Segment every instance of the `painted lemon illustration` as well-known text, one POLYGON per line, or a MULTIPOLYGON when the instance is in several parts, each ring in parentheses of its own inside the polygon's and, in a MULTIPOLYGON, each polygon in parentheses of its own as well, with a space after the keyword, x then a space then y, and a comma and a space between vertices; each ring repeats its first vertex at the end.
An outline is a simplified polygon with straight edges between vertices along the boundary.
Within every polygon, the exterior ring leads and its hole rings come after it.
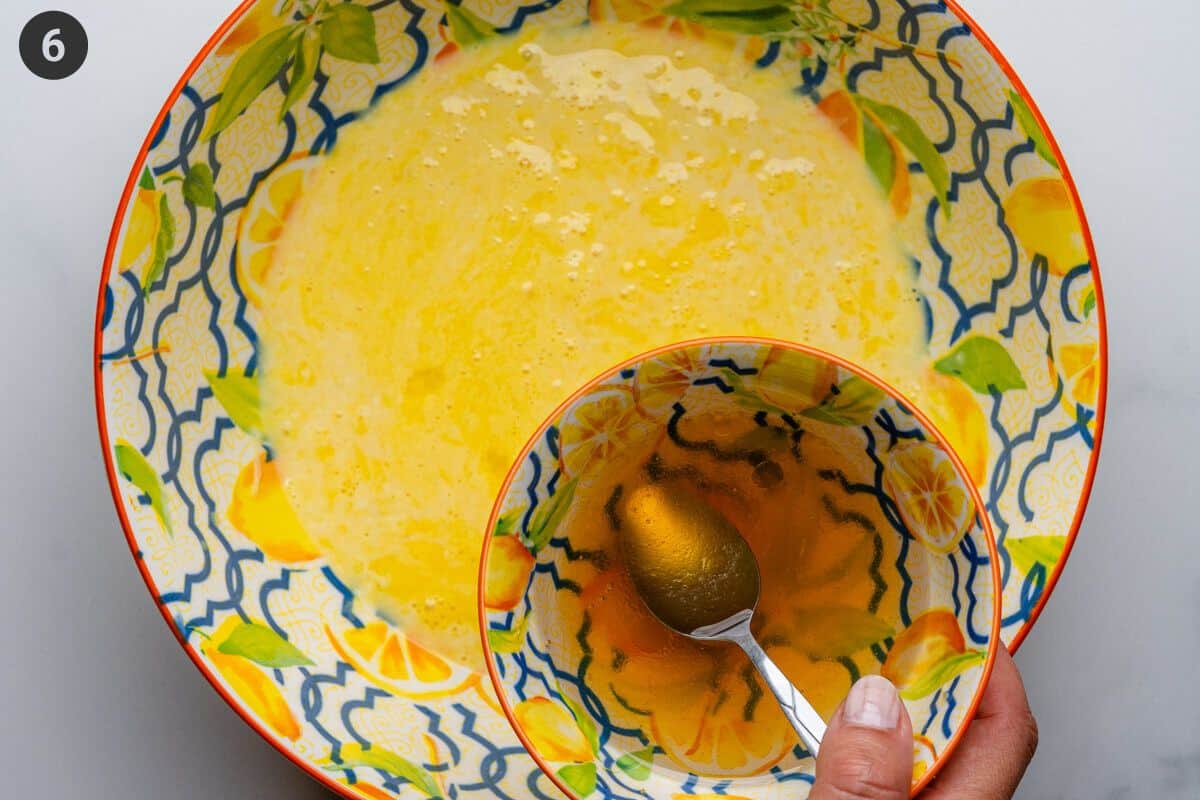
POLYGON ((215 50, 216 56, 231 56, 251 44, 267 33, 280 26, 281 21, 274 13, 275 0, 260 0, 244 14, 239 22, 215 50))
POLYGON ((616 392, 598 392, 594 400, 580 406, 576 411, 573 419, 563 425, 561 430, 563 462, 568 476, 575 477, 583 474, 592 466, 603 463, 615 453, 628 444, 637 432, 637 424, 642 418, 629 394, 616 392))
POLYGON ((975 511, 971 496, 961 483, 950 458, 940 447, 928 442, 911 442, 895 447, 885 458, 884 488, 895 500, 910 534, 937 553, 948 553, 956 547, 970 525, 975 511))
MULTIPOLYGON (((691 691, 659 693, 651 723, 654 740, 678 766, 693 773, 715 777, 732 777, 759 774, 780 762, 797 745, 797 736, 776 704, 760 694, 761 688, 756 685, 754 690, 737 668, 722 671, 715 685, 698 685, 691 691)), ((847 671, 838 663, 813 661, 789 646, 768 647, 770 656, 789 677, 800 685, 833 687, 831 695, 844 694, 851 687, 847 671)), ((835 709, 823 700, 827 693, 817 700, 818 713, 829 715, 835 709)))
POLYGON ((1050 273, 1061 276, 1075 267, 1090 262, 1084 237, 1069 189, 1064 181, 1057 177, 1044 177, 1024 181, 1016 186, 1003 204, 1006 220, 1023 249, 1029 254, 1045 256, 1050 273))
POLYGON ((1098 349, 1095 344, 1074 344, 1062 346, 1059 353, 1059 363, 1069 386, 1069 392, 1075 402, 1089 408, 1095 408, 1098 395, 1100 371, 1097 357, 1098 349))
POLYGON ((521 729, 527 735, 534 750, 545 760, 555 762, 590 762, 593 754, 589 743, 570 712, 559 704, 545 697, 533 697, 518 704, 513 710, 513 715, 521 729))
POLYGON ((756 391, 768 402, 783 410, 795 413, 818 405, 837 381, 837 370, 833 362, 813 357, 790 349, 773 348, 760 368, 756 391))
POLYGON ((243 656, 218 652, 219 648, 243 622, 237 615, 232 615, 224 621, 210 637, 200 642, 199 650, 210 662, 235 695, 264 723, 280 737, 293 741, 299 739, 301 731, 288 702, 284 697, 280 688, 265 670, 243 656))
POLYGON ((967 649, 963 633, 954 613, 948 609, 932 609, 919 616, 897 636, 881 669, 881 674, 897 686, 903 699, 913 700, 930 695, 962 673, 984 662, 987 656, 985 651, 967 649))
POLYGON ((647 361, 639 367, 636 377, 635 390, 638 402, 643 408, 652 409, 669 406, 682 397, 693 386, 693 381, 707 372, 706 360, 698 352, 691 350, 674 350, 647 361))
POLYGON ((303 528, 285 494, 277 467, 277 462, 266 460, 265 454, 260 454, 257 458, 245 465, 239 473, 227 513, 230 522, 270 558, 285 563, 292 563, 314 559, 321 553, 316 544, 303 528))
POLYGON ((535 562, 534 557, 516 535, 508 535, 494 538, 490 547, 484 600, 487 608, 497 610, 508 610, 515 607, 523 595, 535 562))
POLYGON ((326 625, 326 635, 341 659, 353 666, 364 678, 394 695, 408 698, 425 699, 448 696, 475 686, 479 681, 478 675, 460 666, 455 665, 392 628, 386 622, 376 621, 361 627, 338 632, 326 625))
POLYGON ((899 687, 907 686, 947 657, 962 653, 965 649, 965 641, 955 615, 947 609, 934 609, 922 615, 897 636, 880 673, 899 687))
POLYGON ((162 192, 154 189, 139 186, 130 205, 130 221, 125 230, 125 238, 121 243, 121 254, 117 264, 121 270, 136 269, 143 267, 154 257, 155 242, 158 238, 158 230, 162 223, 161 206, 162 192))
POLYGON ((889 201, 897 217, 906 215, 910 206, 912 195, 906 157, 899 143, 883 124, 868 112, 864 111, 847 90, 838 90, 824 97, 817 107, 855 148, 862 153, 889 201))
POLYGON ((953 376, 943 374, 932 369, 926 371, 921 387, 923 401, 922 405, 939 431, 943 434, 959 456, 972 480, 979 487, 984 487, 989 461, 989 438, 987 420, 977 396, 964 382, 953 376))
POLYGON ((248 301, 255 306, 260 306, 264 286, 274 255, 276 243, 283 232, 284 226, 303 190, 310 170, 320 159, 313 157, 293 156, 273 171, 257 185, 238 221, 235 270, 238 284, 248 301))

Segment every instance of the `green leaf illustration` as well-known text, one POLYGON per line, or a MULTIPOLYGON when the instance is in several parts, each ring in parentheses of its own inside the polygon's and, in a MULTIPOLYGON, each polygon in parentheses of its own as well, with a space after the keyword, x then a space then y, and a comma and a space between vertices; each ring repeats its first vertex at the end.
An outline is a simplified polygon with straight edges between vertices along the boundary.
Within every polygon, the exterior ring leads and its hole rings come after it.
POLYGON ((950 656, 932 667, 918 679, 900 691, 901 697, 908 700, 915 700, 928 696, 945 684, 977 664, 983 663, 986 659, 986 651, 968 651, 950 656))
POLYGON ((215 208, 214 176, 211 169, 206 163, 198 162, 189 168, 184 178, 182 190, 184 198, 196 206, 215 208))
POLYGON ((517 525, 523 512, 519 509, 513 509, 497 518, 493 531, 493 537, 500 537, 511 535, 516 532, 517 525))
POLYGON ((860 95, 855 95, 855 99, 863 109, 871 114, 896 137, 916 159, 933 185, 944 214, 948 218, 950 214, 948 199, 949 181, 949 171, 943 156, 913 118, 901 109, 875 101, 860 95))
POLYGON ((161 194, 159 198, 159 226, 154 245, 153 255, 143 275, 141 283, 143 295, 148 295, 152 285, 162 274, 165 268, 165 263, 175 241, 175 224, 169 206, 166 194, 161 194))
POLYGON ((1082 308, 1082 312, 1085 319, 1089 318, 1091 314, 1094 310, 1096 305, 1096 297, 1094 289, 1089 289, 1083 300, 1082 308))
POLYGON ((528 626, 528 617, 523 617, 513 628, 506 630, 488 628, 487 633, 488 646, 496 653, 509 654, 518 652, 522 649, 528 626))
POLYGON ((835 425, 857 425, 869 422, 884 397, 883 391, 867 381, 856 376, 847 379, 838 384, 837 390, 826 397, 819 406, 801 412, 802 416, 835 425))
POLYGON ((786 34, 795 27, 795 17, 791 4, 777 0, 678 0, 662 9, 665 14, 698 23, 713 29, 743 34, 766 36, 786 34))
POLYGON ((232 421, 245 432, 260 439, 264 439, 260 411, 259 388, 257 379, 238 373, 229 373, 222 376, 213 371, 206 371, 205 375, 214 395, 232 421))
POLYGON ((243 622, 237 626, 217 649, 221 653, 245 657, 265 667, 278 668, 314 664, 301 651, 269 627, 253 623, 243 622))
POLYGON ((496 35, 496 30, 492 25, 461 5, 446 3, 446 16, 452 37, 456 43, 465 47, 485 40, 496 35))
POLYGON ((817 660, 842 658, 858 652, 895 634, 894 628, 881 618, 863 609, 839 606, 807 609, 796 616, 795 642, 809 657, 817 660))
POLYGON ((279 113, 281 121, 289 108, 303 97, 313 82, 321 54, 321 34, 313 27, 309 27, 305 31, 297 48, 289 78, 289 86, 279 113))
POLYGON ((653 761, 654 753, 654 747, 648 747, 641 750, 626 754, 617 759, 616 766, 632 779, 638 781, 644 781, 649 777, 653 761))
POLYGON ((1015 116, 1022 129, 1035 146, 1035 151, 1048 163, 1056 169, 1061 168, 1047 139, 1032 110, 1028 105, 1023 97, 1011 89, 1006 89, 1006 94, 1010 103, 1013 108, 1015 116))
POLYGON ((560 691, 563 700, 570 710, 580 730, 588 742, 594 754, 599 754, 599 741, 598 732, 593 719, 587 713, 583 707, 560 691))
POLYGON ((1036 564, 1041 563, 1050 569, 1061 560, 1066 544, 1066 536, 1041 535, 1006 539, 1004 545, 1012 560, 1013 564, 1020 573, 1028 574, 1036 564))
POLYGON ((895 177, 895 154, 887 138, 869 115, 863 115, 862 119, 863 141, 863 150, 869 168, 886 195, 890 193, 895 177))
POLYGON ((540 505, 530 521, 525 543, 534 555, 549 542, 570 506, 578 480, 577 478, 569 481, 564 485, 559 486, 554 494, 540 505))
POLYGON ((365 748, 355 743, 341 745, 338 764, 327 758, 324 767, 325 771, 341 771, 363 767, 376 769, 404 779, 433 800, 441 800, 442 794, 429 772, 424 768, 396 754, 378 747, 365 748))
POLYGON ((276 78, 296 49, 303 29, 303 23, 296 23, 271 31, 256 41, 238 56, 224 82, 218 103, 201 139, 207 141, 230 125, 266 88, 276 78))
POLYGON ((145 167, 139 179, 138 184, 139 188, 150 190, 156 189, 155 181, 149 168, 145 167))
POLYGON ((987 394, 993 389, 1002 392, 1012 389, 1025 389, 1026 384, 1017 366, 1009 353, 998 341, 982 336, 973 336, 962 341, 952 352, 935 362, 934 368, 941 373, 958 377, 979 394, 987 394))
POLYGON ((331 7, 328 14, 320 23, 321 39, 325 49, 335 57, 355 62, 374 64, 379 63, 374 16, 367 8, 349 3, 339 3, 331 7))
POLYGON ((558 777, 580 798, 588 796, 595 791, 597 780, 597 772, 594 762, 585 764, 573 764, 564 766, 557 771, 558 777))
POLYGON ((159 475, 149 463, 138 449, 124 441, 118 441, 114 448, 116 466, 119 473, 149 498, 151 507, 168 533, 174 535, 166 509, 163 485, 159 475))

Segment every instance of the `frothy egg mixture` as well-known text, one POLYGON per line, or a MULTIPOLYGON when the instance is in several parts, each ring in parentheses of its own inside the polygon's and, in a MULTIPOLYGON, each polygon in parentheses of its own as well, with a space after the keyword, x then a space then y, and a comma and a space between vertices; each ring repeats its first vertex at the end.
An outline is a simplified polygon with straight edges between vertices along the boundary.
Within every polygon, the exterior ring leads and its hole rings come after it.
POLYGON ((265 422, 290 501, 342 575, 415 638, 461 663, 480 668, 475 589, 481 538, 502 479, 531 433, 570 392, 606 368, 653 347, 702 336, 759 335, 806 342, 864 364, 904 389, 918 370, 922 323, 891 212, 860 157, 780 72, 761 70, 721 46, 633 28, 590 27, 480 45, 423 71, 364 118, 340 131, 337 144, 312 172, 269 267, 261 333, 265 422))

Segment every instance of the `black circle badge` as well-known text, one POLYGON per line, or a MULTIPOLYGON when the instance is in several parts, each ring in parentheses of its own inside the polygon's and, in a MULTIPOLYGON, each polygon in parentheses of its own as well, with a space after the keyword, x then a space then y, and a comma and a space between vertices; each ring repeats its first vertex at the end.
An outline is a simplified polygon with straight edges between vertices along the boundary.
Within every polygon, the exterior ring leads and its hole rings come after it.
POLYGON ((71 15, 61 11, 46 11, 36 15, 27 23, 20 34, 19 45, 20 56, 28 69, 42 79, 56 80, 68 77, 77 71, 83 63, 88 52, 88 39, 82 25, 71 15))

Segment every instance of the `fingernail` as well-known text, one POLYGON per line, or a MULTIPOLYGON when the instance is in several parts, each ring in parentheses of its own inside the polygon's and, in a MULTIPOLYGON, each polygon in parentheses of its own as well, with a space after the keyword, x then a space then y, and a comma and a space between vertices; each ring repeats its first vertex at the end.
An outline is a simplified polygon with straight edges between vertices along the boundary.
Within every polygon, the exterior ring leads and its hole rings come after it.
POLYGON ((843 708, 843 719, 850 725, 888 730, 894 729, 899 721, 900 707, 900 699, 894 686, 882 676, 873 675, 864 677, 855 683, 845 701, 843 708))

